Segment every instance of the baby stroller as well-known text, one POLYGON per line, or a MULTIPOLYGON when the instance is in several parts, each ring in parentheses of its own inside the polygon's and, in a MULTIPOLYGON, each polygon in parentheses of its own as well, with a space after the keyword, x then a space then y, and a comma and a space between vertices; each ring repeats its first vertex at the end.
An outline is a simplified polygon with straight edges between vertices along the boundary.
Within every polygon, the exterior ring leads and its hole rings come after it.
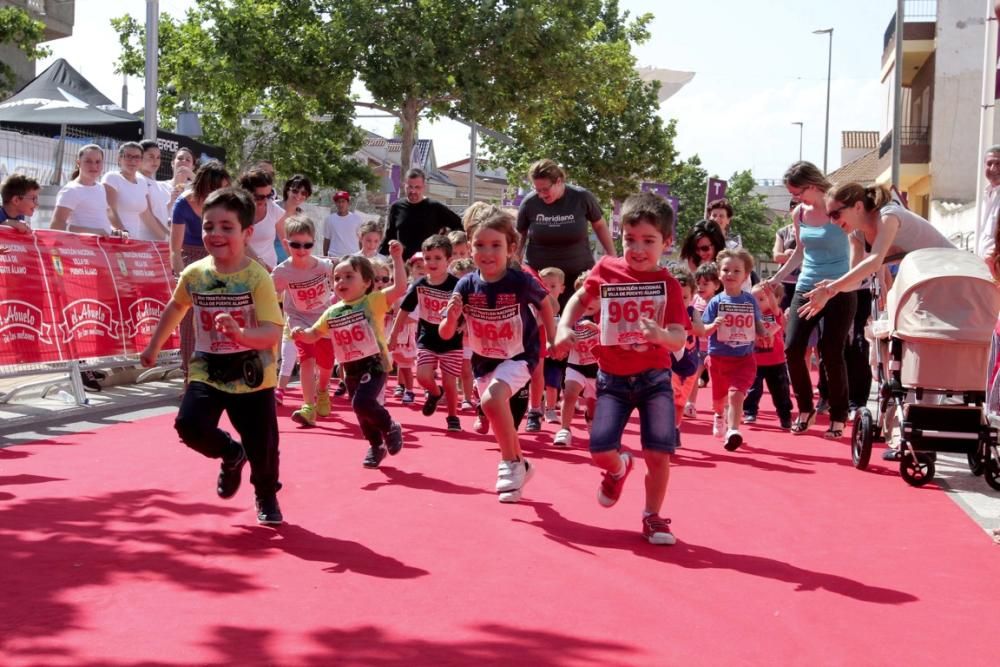
POLYGON ((882 287, 879 278, 872 281, 873 298, 872 345, 878 389, 878 415, 863 407, 856 412, 852 432, 852 458, 855 468, 863 469, 868 466, 874 440, 885 441, 890 445, 887 460, 898 460, 901 477, 912 486, 922 486, 933 479, 937 452, 965 453, 973 474, 984 474, 989 486, 1000 491, 1000 454, 997 429, 990 426, 985 406, 986 398, 984 375, 991 337, 1000 311, 1000 295, 983 260, 963 250, 934 248, 912 251, 900 261, 898 274, 887 296, 885 313, 880 313, 882 287))

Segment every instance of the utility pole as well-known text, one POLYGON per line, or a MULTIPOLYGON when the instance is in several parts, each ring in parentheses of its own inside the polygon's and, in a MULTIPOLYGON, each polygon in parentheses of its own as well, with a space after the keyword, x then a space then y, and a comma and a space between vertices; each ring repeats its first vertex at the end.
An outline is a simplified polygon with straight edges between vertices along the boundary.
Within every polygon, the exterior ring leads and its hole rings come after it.
POLYGON ((145 81, 144 139, 155 140, 157 136, 158 100, 158 23, 159 19, 158 0, 147 0, 146 7, 146 48, 145 81))

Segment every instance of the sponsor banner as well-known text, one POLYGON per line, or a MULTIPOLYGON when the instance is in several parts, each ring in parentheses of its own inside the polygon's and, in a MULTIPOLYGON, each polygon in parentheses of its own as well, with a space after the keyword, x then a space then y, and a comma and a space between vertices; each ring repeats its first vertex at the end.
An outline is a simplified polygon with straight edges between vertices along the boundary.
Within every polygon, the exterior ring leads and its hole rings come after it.
MULTIPOLYGON (((0 364, 33 363, 135 354, 144 348, 161 317, 172 290, 172 279, 163 258, 166 254, 166 243, 113 239, 46 230, 27 235, 0 228, 0 246, 8 250, 0 256, 0 364)), ((180 341, 173 334, 164 349, 176 349, 180 341)))
POLYGON ((725 197, 727 192, 728 184, 726 180, 714 178, 709 178, 708 181, 706 199, 706 210, 707 208, 707 204, 715 200, 725 197))

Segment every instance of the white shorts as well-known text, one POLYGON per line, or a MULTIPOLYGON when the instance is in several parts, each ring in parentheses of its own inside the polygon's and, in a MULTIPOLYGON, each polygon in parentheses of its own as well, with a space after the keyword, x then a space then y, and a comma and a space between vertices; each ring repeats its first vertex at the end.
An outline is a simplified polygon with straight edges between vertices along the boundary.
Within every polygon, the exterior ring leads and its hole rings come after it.
POLYGON ((531 374, 525 361, 504 360, 492 372, 482 377, 475 378, 476 384, 480 397, 484 396, 487 390, 493 383, 502 382, 509 388, 512 396, 518 393, 531 379, 531 374))
POLYGON ((583 387, 580 397, 584 398, 596 398, 596 378, 589 378, 585 376, 577 370, 568 366, 565 371, 564 385, 568 385, 571 381, 583 387))

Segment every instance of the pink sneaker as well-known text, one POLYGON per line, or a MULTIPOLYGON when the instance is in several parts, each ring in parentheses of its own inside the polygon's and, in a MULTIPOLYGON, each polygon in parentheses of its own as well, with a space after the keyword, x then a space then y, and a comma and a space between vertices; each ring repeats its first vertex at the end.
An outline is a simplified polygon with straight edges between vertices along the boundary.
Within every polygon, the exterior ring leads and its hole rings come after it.
POLYGON ((633 466, 633 457, 627 452, 622 452, 620 456, 625 468, 624 472, 620 478, 615 478, 611 472, 604 472, 598 494, 598 500, 601 505, 605 507, 611 507, 618 501, 625 482, 633 466))
POLYGON ((282 406, 284 398, 284 390, 280 389, 281 388, 276 388, 274 394, 275 400, 277 405, 282 406))

